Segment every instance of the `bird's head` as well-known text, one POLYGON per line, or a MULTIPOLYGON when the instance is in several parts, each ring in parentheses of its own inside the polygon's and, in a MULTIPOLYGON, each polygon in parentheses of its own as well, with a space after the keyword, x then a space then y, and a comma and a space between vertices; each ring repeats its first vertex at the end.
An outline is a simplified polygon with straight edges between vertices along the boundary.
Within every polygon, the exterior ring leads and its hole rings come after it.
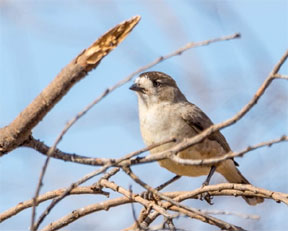
POLYGON ((176 102, 180 100, 186 100, 184 95, 182 94, 173 78, 166 74, 161 72, 151 71, 153 72, 146 72, 141 74, 136 79, 134 83, 130 88, 130 90, 136 91, 139 98, 149 105, 156 103, 167 102, 176 102))

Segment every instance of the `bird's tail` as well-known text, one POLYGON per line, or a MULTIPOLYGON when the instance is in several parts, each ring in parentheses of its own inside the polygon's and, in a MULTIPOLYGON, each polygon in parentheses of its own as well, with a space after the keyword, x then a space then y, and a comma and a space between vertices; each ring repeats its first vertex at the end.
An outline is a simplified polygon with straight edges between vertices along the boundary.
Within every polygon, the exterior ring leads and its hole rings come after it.
MULTIPOLYGON (((219 172, 225 177, 227 181, 231 183, 246 184, 250 184, 250 183, 241 173, 237 168, 232 160, 228 160, 219 168, 219 172)), ((243 196, 243 199, 250 205, 254 206, 264 201, 264 199, 260 197, 248 196, 243 196)))

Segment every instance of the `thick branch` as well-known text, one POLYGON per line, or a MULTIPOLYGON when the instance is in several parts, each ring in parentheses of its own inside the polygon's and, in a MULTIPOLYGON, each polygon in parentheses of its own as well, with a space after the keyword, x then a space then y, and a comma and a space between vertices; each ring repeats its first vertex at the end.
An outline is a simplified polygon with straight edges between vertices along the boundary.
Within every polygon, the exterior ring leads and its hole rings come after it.
POLYGON ((27 140, 32 130, 56 104, 72 87, 76 83, 86 76, 88 72, 97 66, 101 60, 121 42, 122 42, 139 21, 141 17, 137 16, 120 24, 119 24, 101 37, 88 48, 83 51, 80 55, 71 61, 41 93, 33 100, 31 104, 27 107, 17 116, 15 120, 5 127, 0 129, 0 156, 16 148, 27 140))

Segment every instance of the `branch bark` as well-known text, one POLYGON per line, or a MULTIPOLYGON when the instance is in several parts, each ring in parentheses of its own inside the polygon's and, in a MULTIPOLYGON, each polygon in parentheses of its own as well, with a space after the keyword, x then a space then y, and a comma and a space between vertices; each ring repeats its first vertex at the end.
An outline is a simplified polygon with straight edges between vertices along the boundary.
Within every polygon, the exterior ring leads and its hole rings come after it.
MULTIPOLYGON (((31 200, 24 201, 19 203, 14 207, 7 210, 0 214, 0 223, 13 216, 24 210, 33 206, 33 199, 29 199, 31 200)), ((92 186, 82 186, 84 187, 79 187, 75 188, 71 191, 69 195, 88 194, 102 195, 109 196, 109 193, 101 191, 96 189, 92 186)), ((65 188, 62 188, 45 193, 39 196, 37 202, 39 204, 46 201, 57 197, 61 195, 65 190, 65 188)))
POLYGON ((119 24, 102 36, 88 48, 83 51, 67 65, 45 89, 33 100, 31 104, 24 109, 8 126, 0 129, 0 157, 16 148, 25 142, 31 134, 31 131, 57 103, 72 87, 76 83, 85 77, 88 73, 90 71, 96 67, 105 56, 122 42, 139 21, 141 16, 137 16, 119 24))
MULTIPOLYGON (((198 199, 202 193, 208 192, 212 196, 260 196, 267 199, 271 199, 277 202, 282 202, 288 205, 288 194, 279 192, 271 191, 250 185, 246 185, 226 183, 221 183, 223 184, 212 185, 199 188, 192 191, 183 191, 167 192, 163 193, 166 197, 172 198, 176 201, 183 201, 189 199, 198 199)), ((0 223, 24 210, 33 206, 33 198, 19 203, 16 206, 9 209, 0 214, 0 223)), ((115 202, 113 198, 111 202, 109 202, 110 200, 102 202, 99 204, 94 204, 78 210, 83 211, 82 215, 88 214, 94 211, 104 210, 108 210, 109 205, 107 209, 105 205, 104 207, 101 205, 106 203, 112 205, 115 203, 118 205, 134 202, 136 202, 128 198, 127 198, 122 200, 122 204, 120 199, 115 202), (92 209, 93 211, 89 210, 92 209)), ((91 186, 80 186, 72 190, 69 195, 88 194, 103 195, 107 196, 110 194, 93 185, 91 186)), ((38 204, 57 197, 61 195, 66 190, 63 188, 48 192, 43 194, 38 197, 38 204)), ((72 220, 74 221, 78 219, 72 220)))
MULTIPOLYGON (((272 199, 278 202, 282 202, 286 204, 288 203, 288 194, 286 193, 275 192, 260 188, 250 185, 237 184, 225 183, 221 183, 223 184, 211 185, 199 188, 189 192, 174 192, 163 194, 171 198, 175 201, 180 202, 189 199, 197 199, 201 198, 203 193, 209 193, 210 196, 221 196, 226 195, 238 197, 236 196, 253 196, 262 197, 268 199, 272 199)), ((160 214, 154 211, 153 213, 147 214, 143 213, 139 215, 138 221, 140 221, 143 227, 148 227, 160 214), (148 219, 145 218, 148 217, 148 219)), ((173 204, 167 201, 161 204, 163 208, 169 209, 173 204)))
MULTIPOLYGON (((71 184, 59 197, 55 198, 42 214, 40 216, 38 220, 34 226, 33 224, 34 229, 37 229, 41 223, 57 203, 67 196, 71 191, 72 190, 90 179, 95 176, 105 172, 107 169, 124 161, 133 157, 134 156, 141 154, 141 153, 156 147, 166 143, 173 142, 174 142, 174 139, 171 139, 171 140, 163 142, 158 144, 152 145, 135 152, 133 152, 123 157, 116 160, 115 162, 113 161, 107 163, 102 167, 86 175, 77 181, 71 184)), ((37 197, 34 197, 35 203, 37 200, 38 194, 37 197)), ((33 207, 35 208, 36 202, 33 207)))
MULTIPOLYGON (((137 176, 132 172, 131 168, 127 167, 123 167, 122 169, 124 170, 126 174, 138 184, 142 186, 144 188, 156 195, 158 197, 168 202, 170 206, 169 207, 173 205, 181 210, 181 213, 183 213, 191 217, 192 218, 199 220, 208 224, 216 226, 222 229, 229 230, 243 230, 241 227, 230 224, 224 221, 214 217, 204 214, 197 210, 193 208, 190 208, 181 204, 177 201, 168 197, 164 194, 153 188, 144 182, 137 176)), ((163 204, 162 207, 164 207, 163 204)))

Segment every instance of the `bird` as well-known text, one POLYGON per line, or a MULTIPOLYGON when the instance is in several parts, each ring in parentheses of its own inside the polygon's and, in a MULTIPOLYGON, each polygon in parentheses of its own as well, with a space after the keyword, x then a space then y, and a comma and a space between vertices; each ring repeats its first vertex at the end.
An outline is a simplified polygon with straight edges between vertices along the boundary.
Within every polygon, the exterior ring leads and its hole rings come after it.
MULTIPOLYGON (((141 134, 144 142, 147 146, 163 142, 174 137, 178 143, 188 138, 195 136, 214 124, 209 117, 198 107, 194 104, 189 102, 181 91, 172 77, 162 72, 156 71, 148 71, 140 74, 135 80, 130 89, 136 92, 138 100, 138 108, 141 134)), ((208 176, 202 185, 208 185, 211 177, 215 171, 221 174, 229 183, 250 184, 237 168, 238 164, 232 159, 228 159, 217 164, 209 166, 192 166, 180 164, 168 158, 158 161, 160 166, 180 176, 186 176, 195 177, 204 175, 208 176)), ((230 146, 220 131, 216 131, 203 140, 203 141, 177 153, 177 156, 183 159, 191 159, 195 160, 221 157, 231 151, 230 146)), ((176 144, 170 142, 150 150, 150 154, 158 153, 172 148, 176 144)), ((252 196, 243 196, 243 199, 250 205, 255 205, 263 202, 264 198, 252 196)))

